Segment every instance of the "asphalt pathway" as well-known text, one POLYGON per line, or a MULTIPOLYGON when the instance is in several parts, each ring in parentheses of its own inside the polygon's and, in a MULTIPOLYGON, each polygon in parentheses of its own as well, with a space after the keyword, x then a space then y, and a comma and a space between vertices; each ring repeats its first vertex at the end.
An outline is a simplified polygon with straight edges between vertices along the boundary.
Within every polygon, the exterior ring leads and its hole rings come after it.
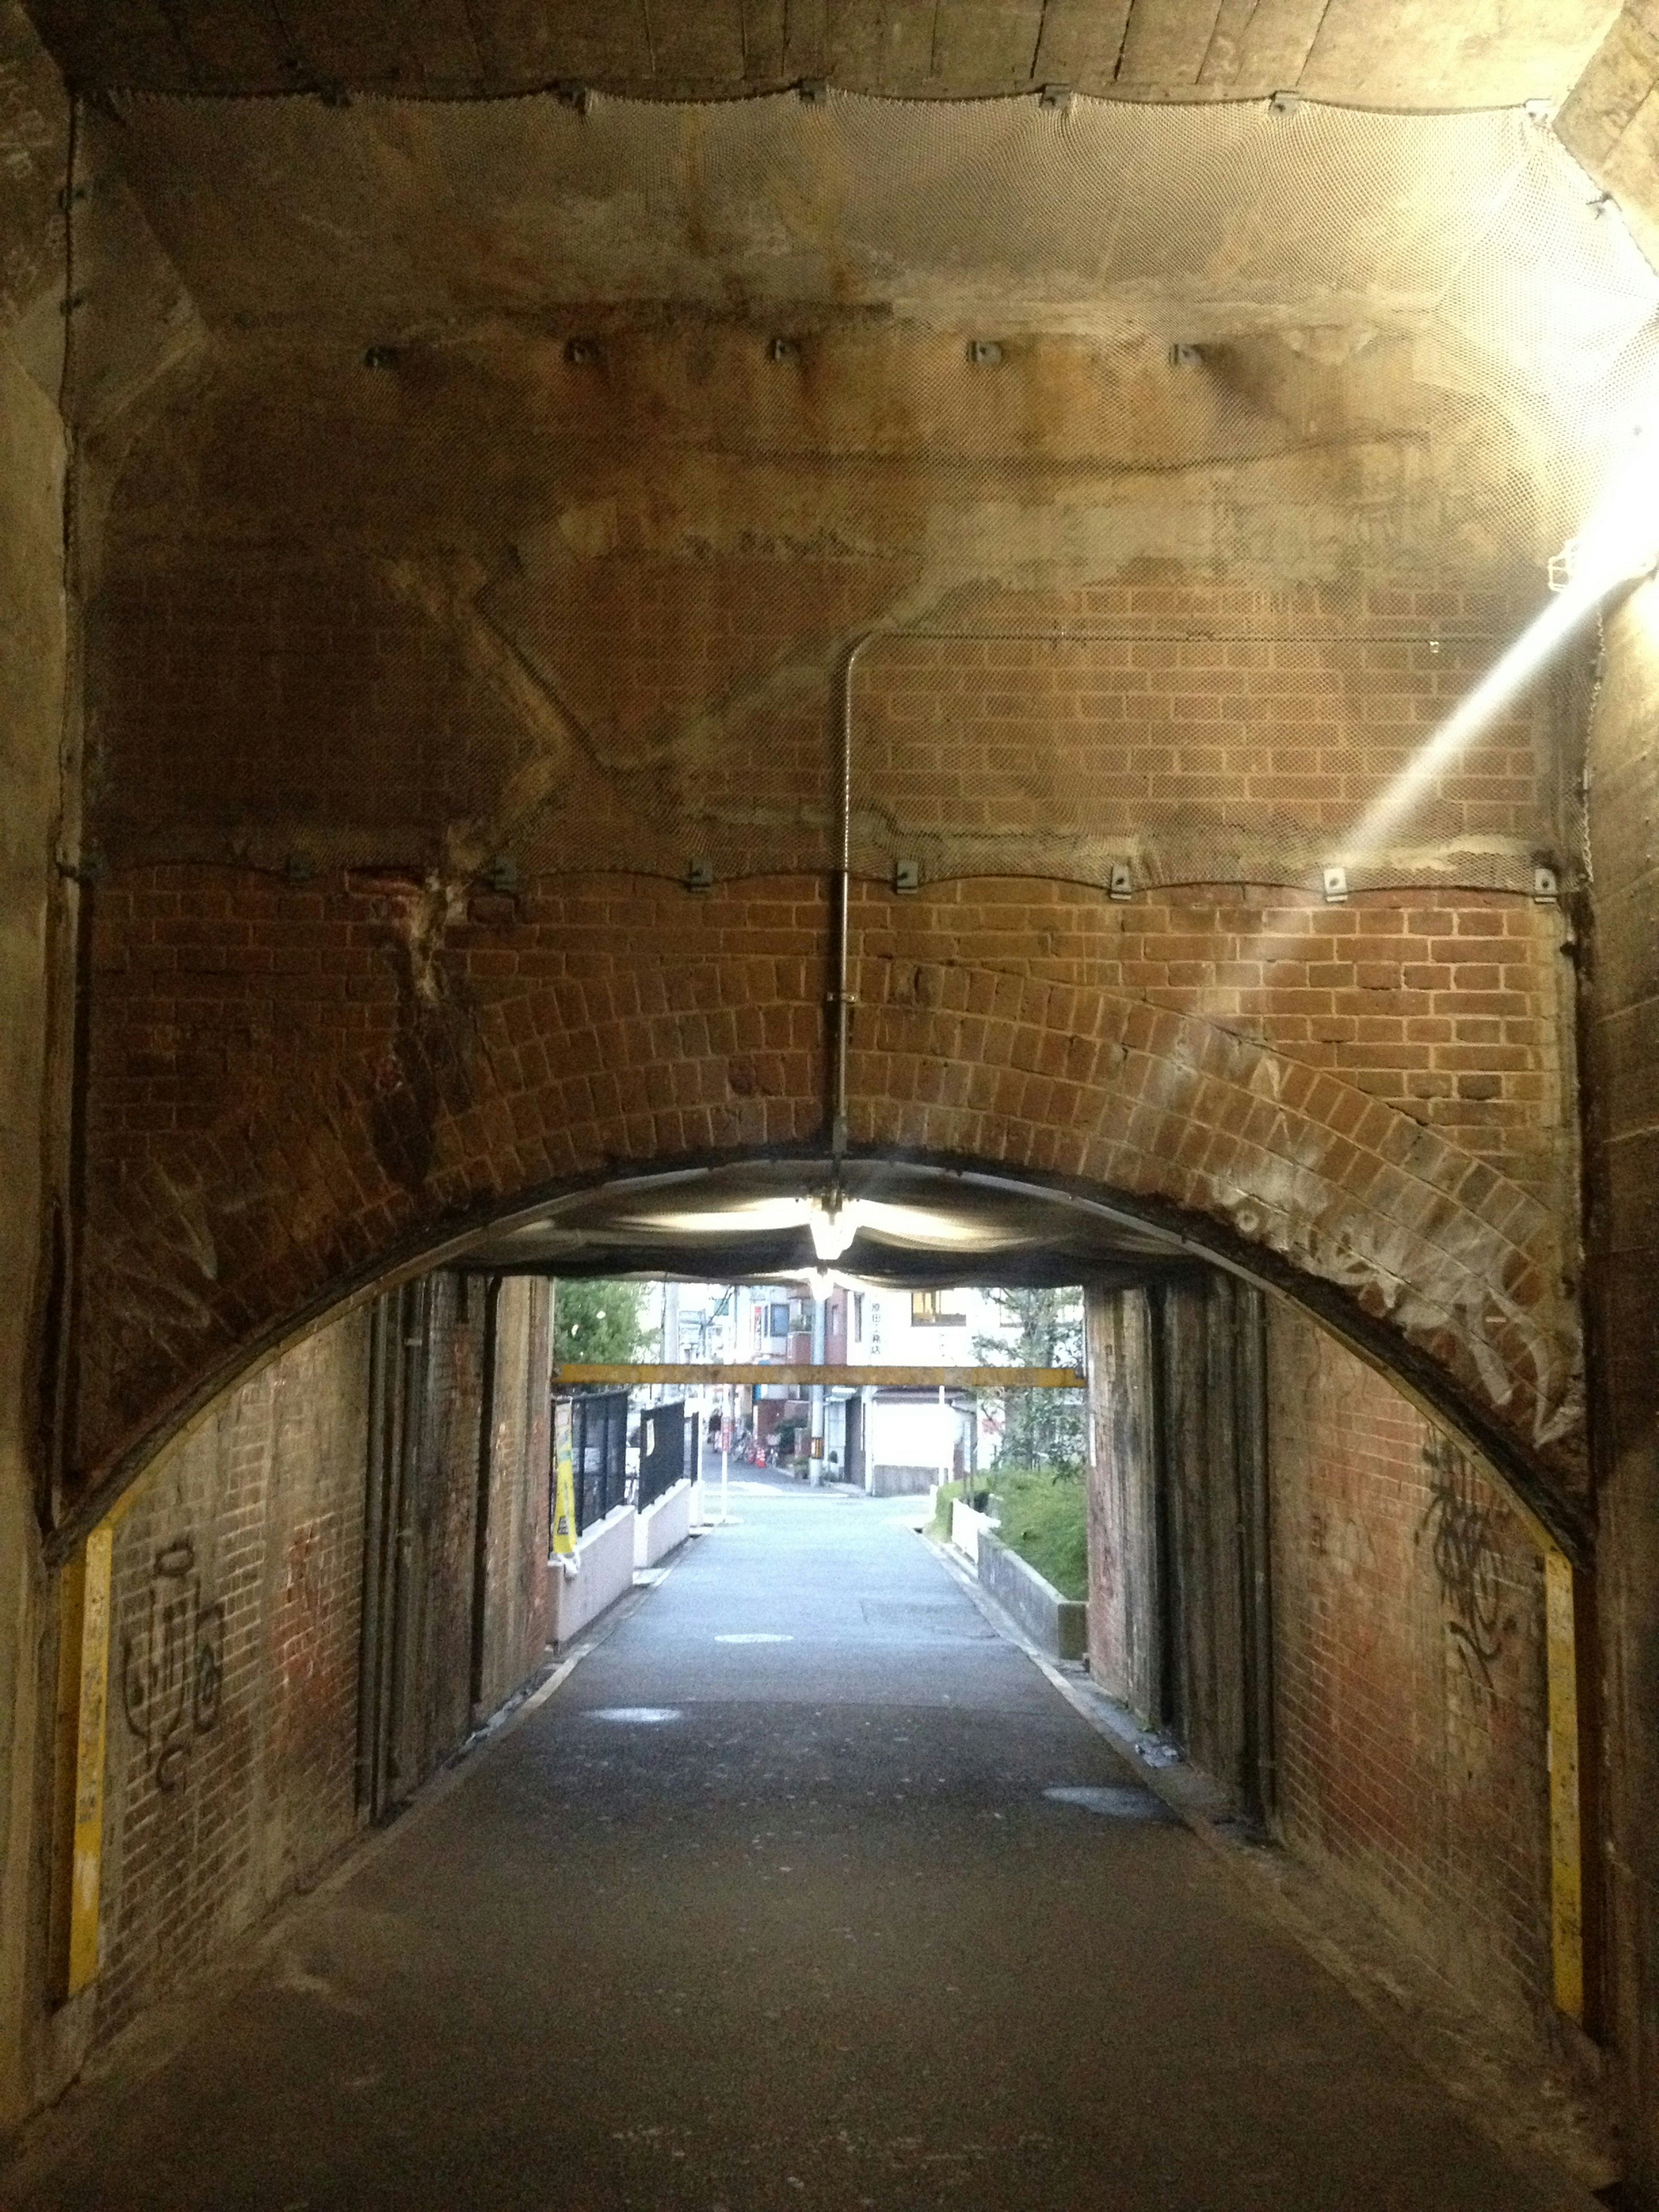
POLYGON ((1583 2212, 1590 2201, 1556 2179, 1514 2168, 1313 1962, 1251 1911, 1207 1850, 1159 1807, 1028 1659, 994 1632, 895 1503, 734 1480, 736 1524, 707 1534, 545 1704, 475 1763, 461 1785, 407 1818, 349 1876, 296 1912, 252 1981, 206 2000, 160 2070, 128 2063, 82 2095, 0 2188, 5 2212, 863 2212, 863 2208, 1199 2212, 1583 2212))

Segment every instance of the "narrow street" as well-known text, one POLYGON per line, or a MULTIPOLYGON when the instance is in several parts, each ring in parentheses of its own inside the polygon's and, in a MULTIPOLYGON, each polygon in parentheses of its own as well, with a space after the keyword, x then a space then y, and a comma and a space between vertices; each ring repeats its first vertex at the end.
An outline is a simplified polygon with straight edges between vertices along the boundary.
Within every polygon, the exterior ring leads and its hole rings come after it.
POLYGON ((908 1504, 798 1488, 732 1471, 732 1524, 702 1537, 542 1706, 297 1912, 253 1977, 190 2001, 188 2026, 159 2063, 135 2046, 42 2132, 0 2190, 6 2212, 459 2212, 923 2207, 1323 2212, 1543 2212, 1589 2203, 1567 2186, 1513 2169, 1311 1960, 1253 1916, 1203 1846, 1161 1808, 1023 1654, 1000 1637, 908 1525, 908 1504), (1055 1797, 1061 1790, 1111 1792, 1090 1804, 1055 1797))

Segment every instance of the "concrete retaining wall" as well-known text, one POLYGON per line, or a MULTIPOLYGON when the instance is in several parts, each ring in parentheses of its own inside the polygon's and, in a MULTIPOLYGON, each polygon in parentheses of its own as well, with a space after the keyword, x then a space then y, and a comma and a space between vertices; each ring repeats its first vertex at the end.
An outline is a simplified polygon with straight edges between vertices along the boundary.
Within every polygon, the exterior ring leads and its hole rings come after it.
POLYGON ((914 1495, 927 1492, 941 1480, 939 1464, 921 1465, 872 1462, 869 1467, 866 1486, 868 1494, 878 1496, 914 1495))
POLYGON ((675 1484, 635 1516, 634 1563, 636 1568, 652 1567, 687 1540, 692 1525, 693 1491, 700 1487, 686 1479, 675 1484))
POLYGON ((951 1536, 951 1544, 960 1551, 977 1567, 980 1537, 993 1526, 988 1516, 958 1500, 952 1503, 951 1536))
POLYGON ((562 1562, 556 1561, 550 1571, 551 1595, 550 1642, 561 1649, 631 1587, 635 1565, 635 1509, 626 1505, 618 1507, 578 1540, 574 1573, 562 1562))
MULTIPOLYGON (((1007 1611, 1042 1650, 1052 1657, 1082 1661, 1087 1650, 1087 1604, 1066 1599, 985 1525, 977 1533, 976 1560, 978 1578, 982 1587, 1007 1611)), ((958 1504, 953 1510, 953 1517, 967 1510, 958 1504)))

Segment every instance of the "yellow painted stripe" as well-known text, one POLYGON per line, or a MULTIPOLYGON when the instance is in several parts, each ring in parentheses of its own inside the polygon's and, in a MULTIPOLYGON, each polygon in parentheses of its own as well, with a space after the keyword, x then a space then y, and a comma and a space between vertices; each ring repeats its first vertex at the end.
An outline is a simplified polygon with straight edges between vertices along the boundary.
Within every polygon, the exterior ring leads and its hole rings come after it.
POLYGON ((67 1993, 71 1996, 94 1980, 98 1970, 99 1929, 113 1531, 106 1522, 88 1537, 81 1574, 79 1662, 73 1828, 68 1936, 67 1993))
POLYGON ((1552 1872, 1552 1940, 1555 2004, 1561 2012, 1582 2025, 1585 2016, 1583 1845, 1576 1606, 1573 1565, 1559 1549, 1550 1544, 1545 1553, 1550 1818, 1552 1872))
POLYGON ((686 1364, 564 1363, 552 1368, 555 1384, 769 1384, 906 1387, 1082 1389, 1087 1380, 1080 1370, 1004 1366, 860 1366, 804 1364, 686 1364))

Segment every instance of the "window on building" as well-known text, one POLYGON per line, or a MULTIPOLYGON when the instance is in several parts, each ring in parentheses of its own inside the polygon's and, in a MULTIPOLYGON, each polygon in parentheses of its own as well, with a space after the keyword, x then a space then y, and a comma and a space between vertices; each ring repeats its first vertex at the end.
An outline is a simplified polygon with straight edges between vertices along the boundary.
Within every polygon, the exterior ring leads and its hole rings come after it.
POLYGON ((951 1294, 935 1289, 911 1291, 911 1322, 913 1326, 925 1326, 963 1324, 967 1316, 963 1312, 945 1310, 944 1301, 951 1294))
POLYGON ((780 1303, 770 1305, 768 1310, 768 1334, 773 1337, 783 1337, 788 1334, 790 1310, 787 1304, 780 1303))
POLYGON ((863 1340, 864 1297, 861 1292, 854 1292, 852 1300, 852 1322, 853 1341, 861 1343, 863 1340))

